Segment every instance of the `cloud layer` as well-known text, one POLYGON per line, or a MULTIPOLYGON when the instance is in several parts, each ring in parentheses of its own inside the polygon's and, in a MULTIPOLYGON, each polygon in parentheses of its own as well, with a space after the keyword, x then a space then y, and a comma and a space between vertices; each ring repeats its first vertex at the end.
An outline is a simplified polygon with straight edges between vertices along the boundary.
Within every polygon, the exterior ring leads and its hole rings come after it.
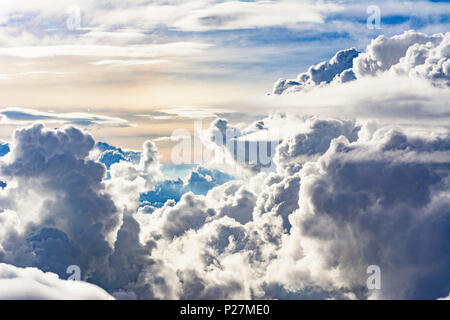
MULTIPOLYGON (((156 144, 147 140, 140 151, 132 151, 95 141, 91 134, 72 125, 50 130, 40 123, 17 129, 0 162, 0 174, 5 185, 0 192, 0 280, 16 289, 13 298, 64 298, 72 283, 64 282, 68 265, 80 266, 82 280, 102 287, 108 294, 95 287, 82 285, 73 297, 87 298, 158 299, 438 299, 449 295, 450 245, 450 133, 447 125, 436 125, 436 120, 417 112, 421 97, 410 91, 419 83, 425 95, 448 94, 448 35, 429 36, 411 31, 393 38, 378 38, 362 53, 352 49, 339 52, 330 62, 311 67, 294 86, 301 89, 290 96, 296 99, 311 91, 322 95, 345 86, 359 104, 357 87, 399 75, 412 81, 397 84, 395 94, 385 94, 386 110, 399 107, 400 93, 406 96, 403 112, 414 114, 420 121, 402 123, 389 116, 382 122, 354 116, 347 119, 345 111, 335 100, 336 113, 342 113, 340 117, 277 112, 246 127, 221 119, 214 120, 200 136, 201 143, 216 152, 211 161, 193 169, 183 180, 164 177, 156 144), (381 273, 381 289, 367 287, 368 266, 379 266, 381 273), (20 287, 29 283, 34 290, 26 293, 20 287), (39 281, 49 281, 51 290, 42 288, 39 281), (271 147, 261 157, 262 144, 271 147)), ((432 99, 428 110, 435 116, 448 107, 448 102, 432 99)))
MULTIPOLYGON (((64 276, 68 265, 79 265, 87 281, 94 283, 121 298, 348 298, 439 298, 448 294, 449 247, 448 202, 450 142, 448 133, 432 133, 406 130, 393 126, 377 128, 373 123, 361 124, 350 121, 307 119, 303 130, 280 144, 275 155, 276 171, 256 174, 247 181, 229 181, 202 194, 185 193, 178 199, 166 199, 149 211, 139 207, 139 192, 158 185, 157 171, 150 178, 148 166, 154 164, 152 148, 146 145, 141 159, 136 165, 126 159, 111 165, 111 176, 107 179, 105 166, 87 159, 95 144, 90 136, 74 128, 54 131, 35 126, 17 131, 11 152, 6 157, 1 173, 9 180, 2 197, 1 261, 23 267, 32 266, 64 276), (367 266, 379 265, 383 274, 382 290, 372 292, 365 287, 367 266), (33 199, 38 194, 40 200, 31 209, 22 199, 33 199), (125 165, 127 175, 118 175, 113 172, 125 165)), ((158 188, 148 194, 149 201, 168 194, 167 189, 158 188)), ((196 181, 191 176, 187 183, 194 189, 196 181)))
POLYGON ((104 116, 86 113, 68 113, 42 112, 30 109, 18 108, 8 108, 0 110, 1 124, 11 124, 24 125, 36 122, 37 121, 44 123, 65 123, 83 126, 99 125, 102 126, 129 126, 126 120, 120 118, 104 116))
POLYGON ((299 74, 296 80, 280 79, 274 86, 272 93, 279 95, 302 91, 304 88, 327 85, 332 82, 343 83, 370 76, 376 76, 386 72, 392 75, 424 78, 436 85, 450 87, 450 50, 450 34, 436 34, 431 36, 411 30, 389 38, 383 35, 373 40, 367 47, 365 51, 360 54, 354 49, 340 51, 328 62, 323 62, 315 66, 311 66, 307 72, 299 74))

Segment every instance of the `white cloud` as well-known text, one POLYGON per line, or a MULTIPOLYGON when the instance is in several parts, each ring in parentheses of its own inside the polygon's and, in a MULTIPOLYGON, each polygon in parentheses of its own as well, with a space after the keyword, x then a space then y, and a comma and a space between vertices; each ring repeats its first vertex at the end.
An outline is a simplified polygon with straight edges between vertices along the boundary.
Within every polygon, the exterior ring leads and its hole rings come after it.
POLYGON ((268 1, 264 2, 252 2, 230 1, 231 2, 216 3, 200 9, 194 9, 181 19, 173 23, 173 26, 178 29, 192 31, 221 30, 245 29, 274 26, 287 26, 302 22, 309 22, 324 23, 324 13, 340 10, 338 5, 324 4, 318 4, 268 1))
POLYGON ((65 72, 47 71, 44 70, 40 71, 32 71, 16 73, 0 74, 0 78, 7 79, 9 79, 15 77, 27 76, 40 75, 47 75, 64 76, 74 74, 73 72, 65 72))
POLYGON ((114 298, 102 289, 92 284, 59 279, 57 275, 53 273, 45 273, 36 268, 18 268, 14 266, 0 263, 0 300, 8 299, 9 300, 110 300, 114 298))
POLYGON ((390 38, 382 35, 373 40, 361 54, 354 49, 343 50, 339 52, 328 62, 323 62, 315 66, 311 66, 307 72, 301 74, 294 80, 280 79, 274 86, 272 93, 276 95, 295 93, 319 86, 323 87, 334 83, 338 85, 342 83, 356 80, 360 81, 370 76, 382 75, 384 72, 393 76, 402 75, 411 78, 417 77, 426 79, 434 85, 442 84, 447 87, 449 83, 449 72, 448 68, 450 41, 450 33, 444 34, 436 34, 431 36, 410 30, 390 38))
POLYGON ((139 156, 139 163, 134 163, 131 161, 122 161, 112 164, 109 172, 111 179, 105 183, 108 191, 114 198, 117 205, 125 211, 136 211, 140 194, 152 188, 157 181, 162 180, 161 165, 160 167, 159 156, 156 146, 152 141, 148 140, 143 145, 143 151, 139 156))
POLYGON ((399 119, 405 121, 413 121, 418 118, 431 118, 438 122, 448 122, 449 80, 449 42, 450 34, 436 34, 431 36, 413 31, 407 31, 400 35, 389 38, 381 36, 372 41, 363 52, 353 59, 352 67, 341 73, 342 67, 334 71, 332 62, 339 54, 328 63, 323 63, 309 69, 307 73, 300 74, 298 80, 279 80, 275 85, 273 95, 267 97, 265 104, 269 107, 274 105, 305 114, 312 114, 324 116, 340 116, 364 118, 376 118, 386 120, 399 119), (312 81, 312 71, 325 69, 326 81, 312 81), (346 72, 352 72, 353 76, 344 82, 342 78, 347 77, 346 72))
POLYGON ((275 106, 281 109, 305 115, 315 115, 337 117, 353 117, 369 119, 379 119, 385 121, 402 120, 406 122, 422 118, 433 119, 437 122, 446 122, 448 117, 448 104, 450 92, 447 88, 442 88, 435 86, 427 80, 418 78, 412 78, 388 74, 384 74, 376 77, 368 77, 342 84, 332 84, 326 87, 316 87, 299 93, 276 96, 268 96, 261 105, 270 110, 275 106))
MULTIPOLYGON (((387 71, 400 62, 401 58, 406 57, 407 52, 408 52, 411 57, 411 52, 407 51, 414 50, 413 45, 417 47, 424 44, 428 44, 434 48, 445 41, 448 48, 448 38, 450 37, 450 33, 445 35, 439 34, 429 36, 425 34, 412 31, 407 31, 405 33, 388 38, 384 36, 381 36, 373 40, 362 54, 355 59, 353 68, 357 78, 387 71)), ((426 64, 425 57, 418 56, 416 62, 418 64, 426 64)))
MULTIPOLYGON (((232 181, 211 190, 204 196, 187 193, 176 203, 170 200, 161 208, 155 208, 150 215, 143 210, 135 213, 139 189, 126 187, 134 181, 128 170, 138 164, 124 162, 111 166, 111 182, 104 188, 94 170, 101 169, 93 162, 85 160, 93 145, 90 137, 74 129, 44 131, 42 127, 23 129, 17 132, 11 157, 1 173, 10 181, 18 180, 18 189, 13 184, 4 190, 15 200, 8 206, 17 213, 0 214, 13 229, 6 233, 0 229, 0 260, 23 266, 34 265, 62 273, 68 265, 78 261, 77 247, 102 242, 107 246, 91 248, 82 254, 88 278, 119 297, 160 298, 220 298, 224 299, 275 298, 436 298, 445 296, 448 261, 442 254, 448 251, 448 164, 450 160, 448 132, 435 132, 425 128, 417 130, 367 123, 361 127, 353 121, 307 118, 292 139, 287 139, 277 148, 277 172, 263 172, 242 181, 232 181), (23 195, 12 196, 21 189, 39 193, 48 199, 38 211, 42 218, 35 220, 32 230, 26 224, 25 214, 18 203, 23 195), (366 268, 372 264, 380 265, 384 280, 381 291, 375 294, 365 288, 366 268), (104 193, 113 183, 122 187, 109 193, 115 205, 123 214, 113 213, 118 209, 98 213, 96 202, 107 201, 104 193), (96 214, 84 215, 78 205, 92 203, 96 214), (116 171, 128 163, 124 183, 117 180, 116 171), (79 175, 92 180, 89 185, 69 183, 79 175), (70 158, 71 153, 78 160, 54 162, 61 157, 70 158), (66 172, 67 178, 58 173, 55 180, 51 175, 54 170, 66 172), (55 245, 66 253, 55 258, 55 245), (77 194, 83 194, 83 202, 77 201, 77 194), (101 221, 104 227, 91 231, 101 221), (79 228, 88 231, 81 234, 74 233, 79 228), (32 254, 38 248, 40 252, 34 258, 32 254), (93 193, 89 198, 83 190, 93 193), (105 226, 108 217, 113 219, 105 226)), ((145 154, 138 165, 142 172, 135 177, 152 172, 157 154, 152 143, 144 145, 145 154)), ((254 126, 264 127, 264 121, 254 126)))
POLYGON ((25 125, 31 123, 37 122, 37 121, 45 123, 64 123, 75 124, 85 126, 93 125, 114 126, 129 126, 128 121, 120 118, 104 116, 87 113, 66 113, 44 112, 32 109, 18 108, 6 108, 0 110, 1 123, 6 124, 18 124, 25 125))
POLYGON ((289 93, 301 91, 302 89, 331 83, 332 81, 347 82, 355 79, 355 76, 351 69, 353 65, 353 59, 357 57, 359 53, 355 48, 340 51, 328 62, 323 62, 315 66, 311 66, 307 72, 299 74, 296 80, 292 80, 280 79, 274 86, 272 93, 277 94, 289 93))
POLYGON ((441 171, 449 160, 448 145, 448 136, 422 136, 386 128, 377 131, 369 141, 358 141, 351 143, 344 137, 334 140, 328 151, 316 162, 305 163, 300 172, 299 208, 288 218, 294 229, 284 245, 281 261, 273 263, 273 271, 282 275, 279 279, 294 291, 303 287, 305 281, 301 275, 309 272, 323 287, 332 286, 348 289, 364 285, 366 267, 373 264, 379 265, 383 273, 383 286, 376 296, 391 299, 411 297, 437 298, 446 286, 423 289, 426 283, 446 273, 448 260, 440 259, 441 249, 431 249, 447 247, 448 234, 441 223, 448 217, 448 210, 441 210, 446 206, 448 193, 446 189, 448 170, 441 171), (428 254, 437 258, 438 263, 431 266, 425 258, 428 254), (416 179, 420 176, 420 183, 412 184, 416 179), (424 236, 418 239, 414 236, 418 233, 424 236), (408 248, 415 248, 413 256, 408 248), (419 160, 423 154, 427 160, 419 160), (308 261, 315 262, 308 266, 308 261), (280 272, 284 265, 285 271, 280 272))
POLYGON ((148 65, 164 63, 168 62, 168 60, 160 59, 156 59, 152 60, 102 60, 91 63, 94 65, 103 66, 103 65, 122 66, 129 66, 148 65))
POLYGON ((74 127, 66 127, 55 130, 45 129, 41 123, 16 130, 11 144, 14 146, 1 165, 2 176, 8 183, 5 196, 11 200, 7 209, 13 211, 20 222, 21 228, 16 233, 13 229, 7 234, 6 239, 1 239, 3 250, 0 254, 4 263, 14 261, 17 266, 36 266, 44 270, 49 270, 62 276, 69 265, 79 265, 88 277, 88 265, 95 268, 101 268, 105 258, 111 251, 111 243, 120 224, 121 215, 111 197, 107 194, 103 181, 105 170, 103 165, 87 159, 90 152, 94 146, 94 141, 91 135, 74 127), (94 260, 82 258, 90 255, 95 256, 94 260), (51 253, 53 247, 61 251, 51 253))

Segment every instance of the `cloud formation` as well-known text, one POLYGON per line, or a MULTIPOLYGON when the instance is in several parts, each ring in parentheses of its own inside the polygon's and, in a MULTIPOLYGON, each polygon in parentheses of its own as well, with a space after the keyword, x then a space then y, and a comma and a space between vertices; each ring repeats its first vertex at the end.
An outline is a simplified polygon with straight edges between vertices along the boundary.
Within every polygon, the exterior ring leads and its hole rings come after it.
POLYGON ((198 53, 198 50, 208 48, 207 44, 187 42, 173 42, 175 43, 140 45, 126 47, 120 46, 92 45, 65 45, 43 46, 0 48, 0 55, 32 59, 48 57, 69 56, 92 57, 102 57, 151 58, 155 58, 163 56, 181 55, 186 55, 198 53))
MULTIPOLYGON (((0 195, 0 267, 20 274, 25 267, 34 267, 33 272, 44 277, 66 276, 67 265, 79 265, 82 272, 82 279, 99 286, 115 297, 126 299, 436 299, 448 296, 450 261, 450 184, 450 135, 448 126, 435 126, 435 119, 416 112, 418 96, 411 92, 411 83, 397 83, 395 94, 386 99, 386 110, 396 107, 399 92, 408 96, 404 111, 415 114, 420 121, 406 124, 357 118, 300 115, 293 112, 275 113, 248 126, 236 125, 224 119, 216 119, 201 135, 201 142, 217 151, 216 158, 203 166, 194 168, 185 179, 168 179, 164 177, 156 144, 147 140, 140 151, 132 151, 96 142, 88 132, 71 126, 48 130, 41 124, 17 129, 8 147, 10 151, 1 158, 0 173, 6 184, 0 195), (367 286, 368 266, 377 265, 381 271, 381 289, 372 289, 367 286), (251 158, 251 149, 262 144, 274 143, 265 153, 269 163, 261 163, 262 157, 251 158), (232 146, 245 150, 242 159, 232 146)), ((365 52, 343 51, 330 62, 311 68, 306 75, 312 80, 292 97, 315 91, 323 95, 338 87, 355 88, 407 71, 402 77, 416 78, 428 95, 448 92, 446 70, 446 35, 430 36, 409 32, 395 38, 375 40, 365 52), (334 82, 338 73, 342 79, 350 60, 357 80, 334 82), (388 46, 394 53, 385 57, 377 46, 388 46)), ((430 109, 445 110, 448 103, 434 99, 430 109)), ((336 113, 343 113, 340 104, 335 103, 336 113)))
POLYGON ((375 76, 385 73, 426 79, 436 85, 450 86, 450 64, 449 60, 450 34, 436 34, 431 36, 410 30, 390 38, 382 35, 373 40, 367 47, 365 51, 359 54, 354 48, 340 51, 328 62, 323 62, 315 66, 311 66, 307 72, 299 74, 296 80, 279 79, 275 84, 272 93, 277 95, 298 92, 305 88, 328 84, 332 82, 343 83, 363 78, 369 76, 375 76))
POLYGON ((324 81, 318 83, 311 81, 311 71, 319 67, 311 67, 307 73, 300 74, 299 78, 306 78, 305 82, 298 80, 279 80, 275 85, 273 93, 265 98, 264 106, 271 109, 275 105, 280 109, 303 115, 314 115, 324 117, 341 117, 378 120, 384 123, 400 122, 414 125, 418 119, 425 119, 437 127, 445 127, 449 120, 448 103, 450 97, 448 68, 449 62, 449 33, 429 35, 413 31, 408 31, 390 38, 381 36, 373 40, 364 51, 352 58, 352 67, 343 71, 329 67, 330 63, 318 64, 327 72, 327 80, 334 79, 330 82, 324 81))
MULTIPOLYGON (((448 294, 447 274, 450 266, 445 252, 449 252, 448 197, 450 142, 448 134, 406 130, 393 126, 380 126, 330 119, 306 119, 304 133, 298 133, 278 146, 275 157, 276 171, 256 174, 246 181, 229 181, 202 194, 184 193, 177 202, 167 199, 164 204, 149 211, 139 209, 139 190, 144 190, 156 181, 145 177, 154 170, 156 152, 151 143, 146 143, 139 163, 123 161, 111 165, 111 172, 126 164, 127 175, 113 174, 103 183, 106 167, 88 159, 95 143, 90 136, 76 129, 48 130, 39 125, 16 131, 13 150, 6 157, 1 173, 10 181, 0 202, 5 209, 1 214, 0 244, 0 261, 24 267, 31 266, 63 275, 68 265, 79 264, 86 280, 96 284, 120 298, 313 298, 418 298, 435 299, 448 294), (384 281, 381 290, 374 292, 365 287, 367 266, 380 265, 384 281), (34 194, 46 199, 31 213, 21 200, 34 194), (121 190, 111 188, 120 182, 121 190)), ((195 186, 196 180, 191 176, 189 183, 195 186)), ((158 196, 156 188, 151 199, 158 196)))

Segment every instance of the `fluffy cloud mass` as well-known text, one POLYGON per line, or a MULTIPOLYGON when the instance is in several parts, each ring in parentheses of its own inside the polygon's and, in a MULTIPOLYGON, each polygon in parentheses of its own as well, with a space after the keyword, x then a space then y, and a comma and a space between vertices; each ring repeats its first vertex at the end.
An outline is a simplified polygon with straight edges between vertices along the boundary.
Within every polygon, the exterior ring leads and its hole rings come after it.
POLYGON ((329 61, 310 67, 308 71, 291 80, 281 79, 275 83, 272 93, 263 101, 263 105, 271 109, 275 106, 280 109, 287 110, 303 115, 312 115, 324 117, 342 117, 369 120, 377 120, 384 123, 403 123, 416 124, 421 119, 438 126, 445 126, 449 120, 450 82, 449 63, 450 33, 428 35, 411 30, 392 37, 380 36, 372 41, 365 50, 359 53, 352 49, 340 51, 329 61))
POLYGON ((323 84, 328 84, 333 81, 347 82, 356 79, 352 69, 353 63, 353 59, 357 57, 359 53, 356 49, 352 48, 353 49, 344 50, 339 52, 328 62, 323 62, 315 66, 311 66, 307 72, 299 74, 297 80, 292 80, 280 79, 274 86, 273 93, 278 94, 287 93, 293 91, 299 91, 305 88, 323 84))
POLYGON ((385 73, 397 75, 415 76, 429 80, 436 85, 449 86, 450 70, 450 33, 429 36, 425 34, 416 32, 411 30, 389 38, 383 35, 375 39, 369 44, 364 52, 360 53, 354 49, 341 50, 328 62, 323 62, 315 66, 311 66, 307 72, 299 74, 297 79, 293 80, 280 79, 274 86, 272 94, 286 94, 301 91, 306 88, 317 86, 324 86, 331 83, 343 83, 370 76, 375 76, 385 73))
MULTIPOLYGON (((246 127, 218 118, 201 135, 201 142, 216 153, 211 161, 195 168, 184 178, 165 178, 156 145, 147 140, 140 151, 131 151, 98 142, 87 132, 72 126, 50 129, 38 124, 16 130, 1 159, 0 174, 5 185, 0 192, 0 283, 13 289, 12 293, 0 292, 0 298, 51 298, 195 299, 436 299, 447 297, 450 291, 450 133, 447 126, 442 126, 425 117, 415 122, 378 121, 370 119, 300 115, 292 111, 277 112, 246 127), (76 291, 71 290, 74 282, 67 282, 67 266, 80 266, 81 279, 93 285, 81 284, 76 291), (375 290, 367 285, 369 266, 378 266, 381 273, 381 287, 375 290), (49 283, 48 288, 41 287, 42 282, 49 283), (20 290, 29 283, 30 290, 20 290)), ((278 82, 274 93, 299 98, 305 91, 324 90, 341 86, 364 84, 367 79, 380 80, 388 74, 419 79, 441 93, 448 94, 448 35, 428 35, 408 32, 392 38, 377 38, 361 54, 353 49, 338 52, 330 61, 312 67, 292 82, 278 82)), ((415 101, 410 95, 404 110, 417 111, 415 101)), ((397 89, 409 95, 411 88, 404 84, 397 89)), ((448 108, 448 103, 430 108, 448 108)))

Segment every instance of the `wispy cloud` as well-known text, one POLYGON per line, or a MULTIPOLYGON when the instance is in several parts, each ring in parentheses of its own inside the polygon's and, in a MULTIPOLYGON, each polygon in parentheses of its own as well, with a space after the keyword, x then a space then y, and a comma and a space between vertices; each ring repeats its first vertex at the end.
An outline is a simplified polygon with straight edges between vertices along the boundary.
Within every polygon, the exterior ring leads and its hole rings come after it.
POLYGON ((36 122, 53 123, 67 123, 85 126, 93 125, 116 126, 130 126, 127 120, 115 117, 110 117, 87 113, 66 113, 44 112, 32 109, 18 108, 8 108, 4 109, 0 109, 0 116, 1 118, 0 123, 5 124, 24 124, 36 122))
POLYGON ((118 66, 125 66, 146 65, 150 65, 155 64, 166 63, 169 61, 165 59, 156 59, 152 60, 102 60, 91 63, 94 65, 101 66, 105 65, 118 66))
POLYGON ((235 111, 224 109, 211 108, 193 107, 187 106, 185 107, 176 107, 169 109, 158 110, 161 112, 174 117, 179 117, 196 119, 213 118, 218 117, 218 114, 231 113, 235 111))
MULTIPOLYGON (((176 109, 181 113, 160 115, 157 120, 175 121, 174 118, 192 115, 196 117, 210 117, 227 113, 210 109, 236 110, 248 114, 248 110, 258 104, 264 93, 269 91, 275 78, 292 77, 321 61, 328 61, 336 51, 353 47, 363 50, 371 40, 382 34, 389 36, 411 29, 432 33, 449 31, 450 4, 444 2, 375 0, 371 1, 221 1, 205 0, 183 1, 111 1, 80 0, 70 3, 52 0, 0 2, 0 90, 9 93, 0 97, 0 104, 5 107, 30 106, 68 112, 74 107, 79 108, 86 106, 95 109, 142 113, 152 110, 176 109), (378 5, 381 10, 381 29, 369 30, 366 25, 368 5, 378 5), (180 105, 190 105, 210 111, 179 111, 180 105), (80 23, 71 28, 70 19, 80 23), (73 3, 78 10, 71 10, 73 3)), ((270 108, 292 104, 284 100, 269 102, 270 108)))

